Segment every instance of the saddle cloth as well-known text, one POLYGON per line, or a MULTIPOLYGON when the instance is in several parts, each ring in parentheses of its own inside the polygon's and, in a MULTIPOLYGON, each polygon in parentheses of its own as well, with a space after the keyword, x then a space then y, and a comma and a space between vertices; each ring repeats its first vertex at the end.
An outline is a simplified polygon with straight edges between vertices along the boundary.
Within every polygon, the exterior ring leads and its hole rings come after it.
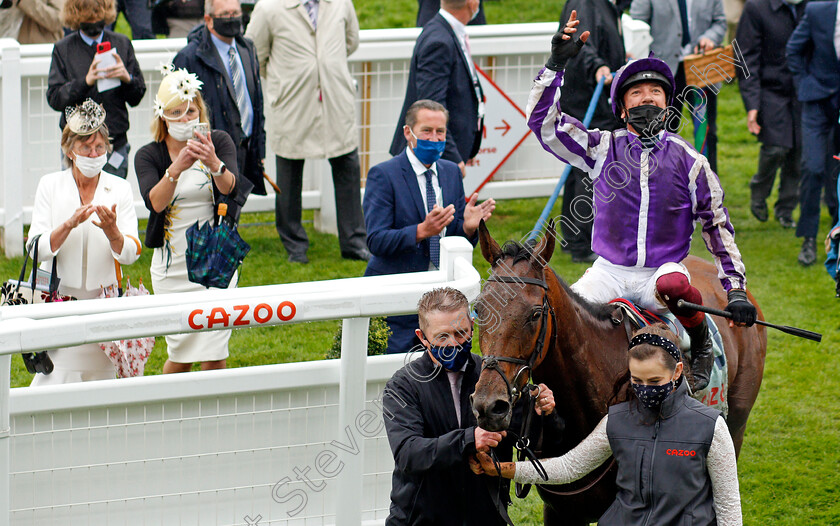
MULTIPOLYGON (((691 396, 706 405, 719 410, 723 413, 724 418, 728 418, 728 368, 721 335, 714 321, 709 314, 705 314, 713 345, 714 359, 709 385, 700 392, 694 393, 688 385, 691 396)), ((656 323, 663 323, 678 336, 683 355, 690 359, 690 338, 682 325, 671 312, 658 313, 644 309, 623 298, 618 298, 609 303, 620 307, 630 320, 635 330, 656 323)))

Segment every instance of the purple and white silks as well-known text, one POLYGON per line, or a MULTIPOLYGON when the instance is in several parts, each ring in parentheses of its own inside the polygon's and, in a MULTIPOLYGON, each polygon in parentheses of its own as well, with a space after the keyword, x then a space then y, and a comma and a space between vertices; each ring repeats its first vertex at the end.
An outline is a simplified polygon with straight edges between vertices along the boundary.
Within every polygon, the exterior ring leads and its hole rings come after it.
POLYGON ((581 122, 561 111, 560 102, 563 73, 544 68, 535 80, 527 106, 528 124, 544 148, 561 160, 582 170, 594 181, 594 214, 592 251, 614 264, 630 267, 658 267, 667 262, 680 262, 688 255, 695 221, 701 221, 704 241, 715 259, 719 277, 725 290, 746 287, 745 269, 734 239, 734 231, 723 203, 724 195, 719 178, 710 168, 707 160, 681 137, 666 131, 660 133, 655 147, 646 149, 636 135, 623 128, 614 132, 586 129, 581 122))

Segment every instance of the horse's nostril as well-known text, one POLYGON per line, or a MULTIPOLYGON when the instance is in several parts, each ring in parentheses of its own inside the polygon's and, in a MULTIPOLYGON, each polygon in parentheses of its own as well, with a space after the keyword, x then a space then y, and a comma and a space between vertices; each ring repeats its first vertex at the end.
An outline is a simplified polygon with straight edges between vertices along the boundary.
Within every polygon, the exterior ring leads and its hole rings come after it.
POLYGON ((502 400, 497 400, 490 408, 490 413, 494 415, 500 416, 504 416, 508 413, 510 408, 510 404, 506 401, 502 400))

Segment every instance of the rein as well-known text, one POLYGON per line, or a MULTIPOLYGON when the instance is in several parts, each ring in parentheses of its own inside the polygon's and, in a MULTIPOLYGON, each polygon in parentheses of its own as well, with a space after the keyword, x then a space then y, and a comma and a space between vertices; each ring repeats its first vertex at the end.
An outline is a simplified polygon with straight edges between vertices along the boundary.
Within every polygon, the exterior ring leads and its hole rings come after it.
MULTIPOLYGON (((508 432, 516 441, 514 445, 517 451, 517 457, 521 454, 530 461, 541 478, 548 481, 548 476, 544 468, 530 447, 530 438, 531 418, 538 394, 532 397, 530 391, 539 387, 528 383, 532 380, 531 373, 537 360, 545 353, 548 315, 554 316, 554 311, 548 300, 548 284, 543 280, 525 277, 491 275, 486 281, 503 283, 535 285, 544 289, 543 305, 540 330, 533 352, 527 361, 523 359, 489 355, 483 357, 482 370, 491 369, 499 373, 506 385, 509 401, 512 408, 526 389, 529 397, 529 402, 524 409, 526 413, 523 419, 521 431, 519 436, 509 430, 508 432), (521 366, 514 376, 513 381, 509 381, 499 366, 499 362, 506 362, 521 366), (529 376, 524 385, 519 386, 520 378, 527 372, 529 376)), ((546 485, 536 484, 540 489, 556 496, 572 496, 585 492, 600 482, 615 464, 615 457, 595 479, 581 488, 568 491, 560 491, 549 489, 546 485)), ((515 492, 518 498, 526 498, 531 485, 521 485, 517 483, 515 492)), ((611 320, 614 325, 623 324, 630 340, 630 328, 625 315, 611 320)), ((500 463, 491 449, 491 457, 498 471, 501 472, 500 463)), ((502 516, 509 522, 506 512, 502 516)), ((503 511, 502 506, 496 505, 503 511)))
MULTIPOLYGON (((532 379, 531 373, 537 360, 544 355, 546 346, 546 338, 549 315, 554 318, 554 311, 548 300, 548 284, 543 280, 525 277, 491 275, 487 281, 538 286, 546 290, 543 296, 540 331, 533 350, 528 360, 516 358, 489 355, 483 357, 482 370, 489 369, 497 372, 506 384, 511 411, 524 392, 529 396, 519 436, 509 430, 508 432, 516 441, 514 445, 517 451, 517 458, 521 454, 530 461, 543 480, 548 480, 548 476, 544 468, 531 448, 529 439, 532 417, 539 392, 539 387, 530 383, 532 379), (507 362, 520 366, 515 373, 513 381, 509 381, 499 365, 500 362, 507 362), (520 380, 527 373, 529 378, 520 387, 520 380), (531 395, 531 390, 537 390, 536 396, 531 395)), ((519 498, 524 498, 531 486, 520 487, 517 483, 515 492, 519 498)), ((491 449, 491 456, 498 469, 500 465, 495 455, 491 449)))

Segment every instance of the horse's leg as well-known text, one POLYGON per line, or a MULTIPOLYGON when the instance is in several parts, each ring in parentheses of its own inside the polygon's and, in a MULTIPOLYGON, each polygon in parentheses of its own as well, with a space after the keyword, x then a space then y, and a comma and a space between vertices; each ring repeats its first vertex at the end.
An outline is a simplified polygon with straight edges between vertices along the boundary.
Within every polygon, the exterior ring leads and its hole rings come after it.
MULTIPOLYGON (((729 411, 727 423, 734 445, 737 458, 740 452, 749 415, 758 395, 763 376, 764 362, 766 351, 766 330, 755 326, 749 329, 739 329, 745 331, 736 338, 730 339, 736 343, 727 354, 728 359, 733 353, 737 353, 737 370, 733 376, 731 369, 728 393, 729 411)), ((723 329, 730 330, 727 326, 723 329)))

